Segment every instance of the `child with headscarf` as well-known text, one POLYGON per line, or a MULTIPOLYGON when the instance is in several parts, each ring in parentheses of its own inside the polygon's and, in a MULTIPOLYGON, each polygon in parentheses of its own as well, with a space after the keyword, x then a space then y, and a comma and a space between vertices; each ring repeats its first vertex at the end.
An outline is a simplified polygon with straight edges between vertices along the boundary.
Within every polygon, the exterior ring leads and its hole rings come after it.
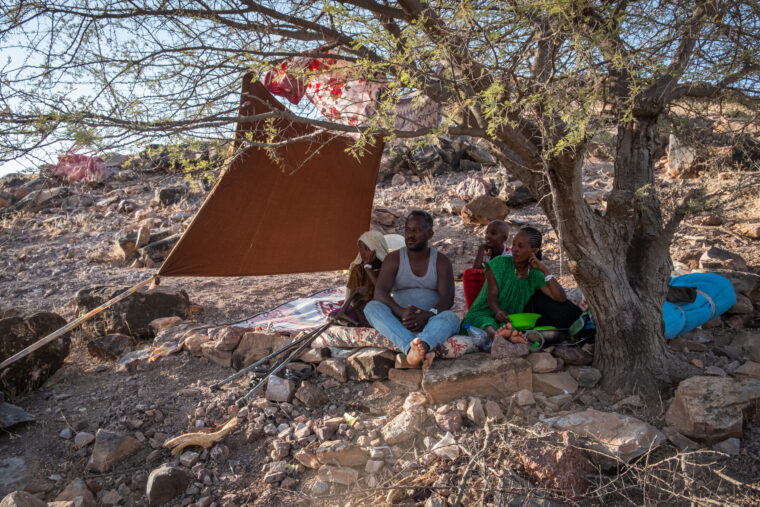
POLYGON ((347 284, 347 292, 362 287, 366 287, 366 292, 358 297, 352 307, 361 326, 370 327, 363 315, 364 305, 373 299, 375 285, 382 263, 389 251, 385 236, 380 231, 367 231, 361 235, 357 242, 359 253, 349 268, 349 276, 347 284))

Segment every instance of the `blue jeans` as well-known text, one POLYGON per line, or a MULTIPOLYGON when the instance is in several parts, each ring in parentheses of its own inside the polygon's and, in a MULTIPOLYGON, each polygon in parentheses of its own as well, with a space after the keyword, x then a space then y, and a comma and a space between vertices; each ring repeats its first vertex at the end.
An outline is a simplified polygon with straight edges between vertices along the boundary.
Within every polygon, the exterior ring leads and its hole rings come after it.
POLYGON ((460 321, 457 315, 451 311, 444 311, 430 318, 421 332, 417 335, 406 328, 386 304, 374 300, 367 303, 364 309, 365 316, 370 324, 406 355, 409 351, 411 341, 417 336, 432 349, 443 343, 450 337, 458 332, 460 321))

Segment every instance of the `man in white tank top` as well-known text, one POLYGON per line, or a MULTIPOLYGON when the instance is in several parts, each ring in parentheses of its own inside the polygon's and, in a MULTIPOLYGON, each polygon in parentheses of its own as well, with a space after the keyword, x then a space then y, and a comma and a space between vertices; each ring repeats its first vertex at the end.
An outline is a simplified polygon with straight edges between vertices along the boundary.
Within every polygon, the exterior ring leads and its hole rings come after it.
POLYGON ((432 350, 458 331, 460 323, 459 318, 451 310, 454 298, 454 282, 452 265, 447 257, 427 245, 433 234, 433 219, 427 212, 414 209, 407 218, 405 228, 405 247, 390 253, 384 260, 377 281, 373 300, 368 303, 364 310, 365 316, 371 325, 397 346, 406 356, 408 363, 413 366, 430 366, 434 355, 432 350))

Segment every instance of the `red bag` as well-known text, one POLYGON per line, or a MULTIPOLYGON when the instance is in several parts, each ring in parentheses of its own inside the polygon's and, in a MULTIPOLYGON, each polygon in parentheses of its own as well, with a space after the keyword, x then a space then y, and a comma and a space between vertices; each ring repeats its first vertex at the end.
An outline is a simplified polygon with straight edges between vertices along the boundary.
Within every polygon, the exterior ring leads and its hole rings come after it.
POLYGON ((102 180, 107 174, 107 168, 104 160, 100 157, 96 157, 75 152, 80 148, 75 146, 59 157, 58 165, 48 167, 55 174, 70 180, 97 182, 102 180))
POLYGON ((482 268, 470 268, 463 271, 463 285, 466 304, 467 308, 469 309, 471 305, 477 297, 485 283, 486 279, 485 274, 485 270, 482 268))

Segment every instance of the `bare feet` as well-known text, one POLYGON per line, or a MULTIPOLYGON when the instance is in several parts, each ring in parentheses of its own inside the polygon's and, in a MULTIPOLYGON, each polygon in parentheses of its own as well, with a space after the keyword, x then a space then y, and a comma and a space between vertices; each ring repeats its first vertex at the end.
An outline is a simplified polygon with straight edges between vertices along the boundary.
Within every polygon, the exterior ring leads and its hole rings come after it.
MULTIPOLYGON (((410 348, 406 357, 407 361, 411 367, 418 368, 427 360, 428 351, 426 346, 418 336, 410 344, 410 348)), ((432 357, 429 361, 432 362, 432 357)))
POLYGON ((429 368, 432 364, 435 354, 434 352, 430 351, 425 356, 425 358, 422 364, 423 368, 429 368))
POLYGON ((505 338, 513 343, 523 343, 527 344, 527 340, 523 333, 519 331, 513 329, 511 321, 500 328, 496 333, 496 335, 501 336, 505 338))

